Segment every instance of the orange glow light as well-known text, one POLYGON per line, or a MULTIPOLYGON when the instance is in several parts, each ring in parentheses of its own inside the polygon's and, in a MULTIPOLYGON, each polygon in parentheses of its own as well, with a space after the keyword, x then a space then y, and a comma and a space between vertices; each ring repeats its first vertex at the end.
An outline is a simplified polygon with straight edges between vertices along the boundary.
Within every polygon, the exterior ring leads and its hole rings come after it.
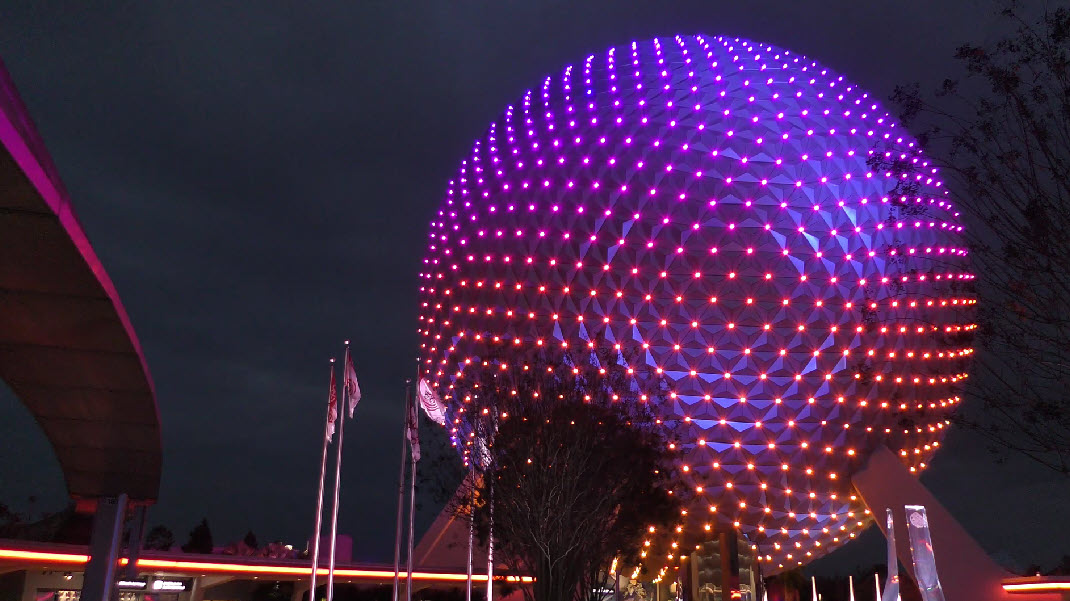
MULTIPOLYGON (((138 560, 138 566, 142 568, 201 573, 209 572, 238 574, 307 575, 310 571, 308 567, 251 563, 229 563, 197 561, 150 559, 143 558, 138 560)), ((18 560, 45 563, 86 564, 89 555, 0 548, 0 560, 18 560)), ((335 575, 344 578, 360 578, 381 579, 392 578, 395 573, 391 570, 377 570, 336 568, 335 575)), ((466 574, 450 573, 418 572, 414 571, 412 577, 418 580, 464 581, 468 578, 466 574)), ((526 576, 522 577, 510 576, 505 579, 512 582, 532 582, 533 578, 526 576)), ((473 575, 473 580, 486 582, 487 575, 473 575)), ((317 573, 321 575, 327 575, 327 568, 320 568, 317 573)), ((119 563, 123 565, 128 563, 128 559, 122 559, 119 563)))

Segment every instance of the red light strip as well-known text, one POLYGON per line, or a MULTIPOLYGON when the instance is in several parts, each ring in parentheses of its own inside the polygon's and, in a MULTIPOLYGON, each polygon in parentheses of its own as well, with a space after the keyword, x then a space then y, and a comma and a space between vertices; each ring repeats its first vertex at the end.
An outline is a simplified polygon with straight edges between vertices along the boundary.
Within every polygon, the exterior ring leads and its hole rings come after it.
MULTIPOLYGON (((309 568, 294 566, 282 566, 258 564, 149 559, 138 559, 138 567, 183 572, 201 572, 279 575, 305 575, 309 573, 309 568)), ((26 560, 43 563, 86 564, 89 555, 17 550, 19 549, 0 549, 0 560, 26 560)), ((335 575, 342 578, 360 578, 381 579, 394 577, 394 571, 336 568, 335 575)), ((446 581, 466 581, 466 574, 422 572, 413 572, 413 578, 419 580, 446 581)), ((532 577, 523 577, 509 576, 504 579, 511 582, 533 582, 532 577)), ((486 581, 488 576, 473 574, 473 581, 486 581)), ((328 570, 323 567, 316 573, 327 576, 328 570)), ((123 566, 129 562, 124 558, 119 561, 123 566)))
POLYGON ((1030 583, 1006 583, 1002 584, 1003 589, 1009 593, 1050 593, 1066 591, 1070 591, 1070 582, 1032 582, 1030 583))
POLYGON ((73 554, 27 551, 12 549, 0 549, 0 559, 30 560, 34 561, 81 564, 87 563, 89 556, 84 554, 73 554))

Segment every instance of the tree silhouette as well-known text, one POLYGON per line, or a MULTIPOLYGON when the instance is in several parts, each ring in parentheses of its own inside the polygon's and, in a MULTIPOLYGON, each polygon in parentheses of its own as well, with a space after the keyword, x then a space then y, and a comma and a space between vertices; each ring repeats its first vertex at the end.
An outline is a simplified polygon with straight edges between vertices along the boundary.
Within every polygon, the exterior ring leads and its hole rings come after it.
POLYGON ((475 467, 475 476, 467 478, 453 505, 456 513, 467 517, 472 510, 482 540, 487 540, 492 510, 495 556, 515 571, 535 576, 533 586, 522 588, 528 601, 583 601, 592 590, 606 586, 607 573, 616 558, 618 566, 638 566, 645 553, 643 543, 651 530, 664 531, 681 518, 679 493, 672 490, 675 453, 671 444, 672 430, 649 410, 650 395, 659 398, 664 387, 661 378, 650 373, 651 391, 640 392, 631 365, 643 365, 635 356, 630 361, 604 339, 591 350, 559 352, 541 348, 528 352, 502 346, 487 346, 482 358, 469 364, 455 381, 453 393, 461 405, 465 431, 461 433, 467 456, 475 467))
POLYGON ((1034 22, 1023 17, 1012 0, 1001 12, 1015 30, 1008 37, 987 45, 962 45, 957 51, 961 80, 947 79, 937 91, 923 95, 918 84, 898 87, 891 99, 899 106, 902 121, 916 131, 932 159, 915 147, 906 151, 879 146, 870 154, 870 167, 895 179, 889 196, 897 210, 939 220, 939 215, 927 203, 914 203, 919 178, 933 177, 933 159, 955 194, 955 206, 965 216, 980 300, 977 373, 966 393, 983 401, 983 411, 960 416, 961 421, 986 436, 998 449, 1020 453, 1064 475, 1070 475, 1070 239, 1070 227, 1070 11, 1065 6, 1047 10, 1034 22))
POLYGON ((175 544, 174 536, 171 530, 162 525, 156 525, 147 533, 144 545, 144 548, 150 550, 170 550, 175 544))
POLYGON ((212 553, 214 548, 212 535, 206 518, 203 518, 201 522, 190 531, 187 543, 182 546, 182 550, 187 553, 197 553, 208 554, 212 553))

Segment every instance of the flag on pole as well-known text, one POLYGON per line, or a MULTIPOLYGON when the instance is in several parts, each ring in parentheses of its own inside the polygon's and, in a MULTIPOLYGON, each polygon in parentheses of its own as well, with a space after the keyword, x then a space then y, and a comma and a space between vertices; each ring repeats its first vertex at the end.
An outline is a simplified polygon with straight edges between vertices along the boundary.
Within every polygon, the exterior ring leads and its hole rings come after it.
POLYGON ((439 395, 432 389, 430 385, 425 379, 421 378, 418 383, 417 390, 419 399, 422 407, 430 419, 436 423, 444 426, 446 422, 445 407, 439 395))
POLYGON ((334 371, 332 367, 330 382, 329 401, 327 423, 327 441, 331 443, 335 430, 335 425, 338 415, 336 385, 334 371))
POLYGON ((347 350, 345 373, 345 380, 344 384, 348 398, 348 408, 349 418, 353 417, 355 409, 361 398, 361 393, 351 358, 347 350))
POLYGON ((418 415, 414 404, 411 404, 409 410, 407 436, 411 449, 413 461, 419 461, 421 456, 418 432, 418 415))
POLYGON ((482 436, 476 436, 475 439, 474 459, 477 465, 482 469, 486 469, 490 463, 491 459, 490 452, 485 440, 482 436))

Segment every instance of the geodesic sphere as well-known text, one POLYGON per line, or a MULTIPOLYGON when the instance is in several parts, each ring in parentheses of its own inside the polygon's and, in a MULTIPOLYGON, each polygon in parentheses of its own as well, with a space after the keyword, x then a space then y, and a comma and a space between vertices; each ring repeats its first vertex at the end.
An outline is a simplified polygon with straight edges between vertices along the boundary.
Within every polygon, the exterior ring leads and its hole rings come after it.
MULTIPOLYGON (((677 538, 680 546, 710 530, 735 526, 756 545, 768 574, 806 562, 855 536, 869 521, 868 511, 854 493, 850 479, 876 445, 887 444, 912 470, 922 469, 936 450, 967 374, 975 302, 959 214, 915 142, 868 93, 813 61, 779 48, 738 39, 698 35, 669 37, 619 46, 571 65, 528 92, 495 121, 463 162, 433 222, 423 271, 421 322, 423 370, 451 404, 449 428, 462 448, 466 425, 450 392, 451 381, 484 344, 583 346, 601 338, 643 359, 635 368, 637 386, 653 372, 668 377, 671 393, 655 407, 663 419, 683 429, 682 482, 696 492, 677 538)), ((662 561, 681 552, 665 547, 662 561)))

